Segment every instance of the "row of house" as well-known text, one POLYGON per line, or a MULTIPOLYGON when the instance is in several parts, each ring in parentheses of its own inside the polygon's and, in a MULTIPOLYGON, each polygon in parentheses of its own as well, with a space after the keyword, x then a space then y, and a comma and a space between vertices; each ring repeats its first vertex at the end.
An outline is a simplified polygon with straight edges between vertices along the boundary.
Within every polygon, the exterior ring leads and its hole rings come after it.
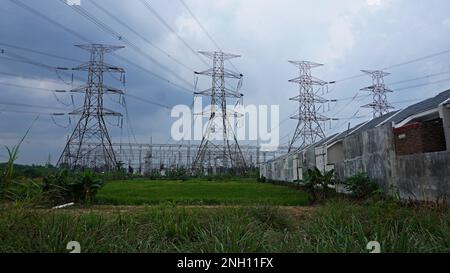
POLYGON ((434 97, 405 108, 365 122, 338 134, 330 136, 299 151, 293 152, 260 165, 260 175, 270 180, 292 182, 303 179, 303 173, 308 169, 316 167, 323 172, 331 170, 335 170, 336 181, 343 181, 347 178, 361 172, 367 173, 369 177, 391 193, 399 194, 402 199, 407 199, 425 201, 450 200, 450 89, 434 97))

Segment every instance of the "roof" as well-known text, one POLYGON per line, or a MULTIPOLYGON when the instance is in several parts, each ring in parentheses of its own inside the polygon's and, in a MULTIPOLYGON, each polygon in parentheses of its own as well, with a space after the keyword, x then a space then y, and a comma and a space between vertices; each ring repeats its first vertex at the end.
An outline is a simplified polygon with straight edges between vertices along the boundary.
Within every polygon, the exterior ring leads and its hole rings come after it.
POLYGON ((409 117, 415 115, 434 109, 437 109, 440 104, 444 103, 450 99, 450 88, 449 90, 442 92, 433 98, 427 99, 416 104, 410 106, 402 110, 394 117, 393 117, 392 121, 397 124, 403 121, 409 117))
POLYGON ((399 111, 395 111, 374 119, 361 123, 349 129, 344 131, 339 134, 334 138, 330 140, 327 144, 332 144, 337 142, 341 140, 350 135, 358 133, 364 131, 372 129, 383 123, 395 115, 399 111))
POLYGON ((302 149, 296 150, 289 153, 273 159, 267 161, 266 163, 268 163, 280 160, 280 159, 284 159, 290 156, 290 155, 294 155, 309 149, 312 148, 313 148, 326 144, 330 140, 339 134, 334 134, 321 140, 302 149))
POLYGON ((331 144, 337 142, 350 135, 358 133, 372 129, 381 125, 389 121, 397 124, 407 119, 412 116, 428 111, 435 109, 440 105, 450 104, 450 89, 441 93, 434 97, 420 102, 410 106, 402 110, 394 111, 382 116, 363 123, 357 125, 352 128, 341 133, 328 144, 331 144))
POLYGON ((320 146, 325 144, 329 145, 338 142, 348 136, 372 129, 382 125, 388 122, 394 122, 396 125, 404 121, 413 116, 435 109, 437 110, 439 105, 445 105, 450 104, 450 89, 443 92, 432 98, 424 100, 420 102, 410 106, 402 110, 394 111, 377 118, 361 123, 348 130, 342 132, 325 138, 300 150, 292 152, 283 156, 274 159, 267 162, 272 162, 306 150, 311 148, 320 146))

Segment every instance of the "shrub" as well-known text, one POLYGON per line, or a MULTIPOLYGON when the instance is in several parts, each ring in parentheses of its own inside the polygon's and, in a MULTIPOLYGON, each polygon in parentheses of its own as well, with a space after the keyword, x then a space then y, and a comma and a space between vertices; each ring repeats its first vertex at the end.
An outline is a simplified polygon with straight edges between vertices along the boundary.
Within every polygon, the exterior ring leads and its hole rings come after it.
POLYGON ((50 175, 44 178, 43 183, 43 192, 47 194, 54 203, 71 202, 91 202, 95 197, 98 190, 102 187, 104 183, 102 179, 98 178, 94 172, 89 170, 82 173, 71 173, 66 170, 63 170, 58 173, 50 175))
POLYGON ((329 185, 332 184, 332 180, 334 175, 334 170, 332 170, 323 174, 321 172, 318 168, 313 168, 315 169, 310 169, 306 172, 305 177, 303 181, 303 185, 305 189, 308 194, 310 204, 316 203, 319 199, 323 199, 327 198, 329 190, 329 185))
POLYGON ((262 183, 266 183, 267 180, 265 176, 261 176, 263 177, 258 177, 257 181, 262 183))
POLYGON ((69 189, 75 201, 92 201, 95 197, 98 191, 104 184, 102 180, 96 177, 95 173, 89 170, 81 174, 73 183, 69 184, 69 189))
POLYGON ((353 193, 352 194, 353 196, 359 199, 365 199, 370 197, 378 193, 380 188, 379 188, 378 184, 373 181, 369 178, 367 174, 363 173, 358 173, 357 175, 347 178, 344 183, 345 189, 353 193))

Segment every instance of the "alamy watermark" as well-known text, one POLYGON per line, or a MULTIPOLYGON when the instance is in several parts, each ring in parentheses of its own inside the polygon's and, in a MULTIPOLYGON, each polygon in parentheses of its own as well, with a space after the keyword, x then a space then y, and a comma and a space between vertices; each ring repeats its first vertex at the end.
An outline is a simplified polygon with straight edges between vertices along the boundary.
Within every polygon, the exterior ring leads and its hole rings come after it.
POLYGON ((70 253, 74 253, 77 254, 81 253, 81 244, 79 242, 75 241, 72 241, 68 243, 66 247, 67 250, 70 250, 70 253))
POLYGON ((215 105, 211 105, 204 108, 202 98, 195 99, 193 110, 188 105, 178 105, 174 107, 171 112, 171 117, 178 119, 172 124, 171 135, 174 141, 201 141, 204 136, 208 136, 208 140, 217 141, 226 139, 233 140, 235 136, 238 141, 259 141, 262 149, 267 150, 277 150, 280 144, 280 132, 279 127, 280 109, 279 105, 258 105, 249 105, 245 106, 239 105, 231 105, 227 106, 226 120, 221 117, 226 115, 222 112, 221 108, 215 105), (225 126, 227 134, 223 134, 225 126))
POLYGON ((65 0, 68 5, 75 6, 79 6, 81 5, 81 1, 83 0, 65 0))

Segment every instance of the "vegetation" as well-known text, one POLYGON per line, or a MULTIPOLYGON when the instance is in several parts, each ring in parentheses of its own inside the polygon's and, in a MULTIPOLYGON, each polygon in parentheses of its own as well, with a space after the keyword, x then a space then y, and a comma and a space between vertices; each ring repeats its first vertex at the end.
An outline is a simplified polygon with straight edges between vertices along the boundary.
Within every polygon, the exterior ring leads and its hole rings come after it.
POLYGON ((192 208, 167 206, 143 207, 139 209, 112 208, 87 211, 74 209, 58 211, 30 211, 16 207, 0 210, 0 252, 68 252, 65 248, 67 243, 74 240, 81 243, 82 252, 284 252, 367 252, 366 246, 369 241, 376 240, 380 242, 382 252, 439 252, 448 253, 450 249, 450 238, 447 233, 450 228, 450 216, 447 210, 441 210, 421 208, 411 209, 402 207, 395 203, 386 202, 372 203, 364 205, 340 200, 334 200, 324 205, 311 209, 295 210, 291 208, 257 207, 242 207, 192 208))
POLYGON ((360 173, 356 175, 348 178, 344 181, 344 185, 346 190, 350 191, 355 198, 360 199, 366 199, 374 195, 381 193, 378 184, 370 179, 366 173, 360 173))
POLYGON ((310 204, 315 204, 319 200, 325 200, 329 195, 330 190, 328 185, 331 185, 334 174, 334 170, 327 172, 324 175, 319 169, 315 168, 313 169, 308 169, 305 175, 305 179, 302 182, 303 187, 308 194, 308 199, 310 204))
POLYGON ((160 204, 160 203, 171 202, 177 204, 204 205, 253 205, 257 204, 284 205, 307 205, 307 197, 305 193, 288 187, 276 185, 258 183, 253 179, 241 179, 210 181, 203 179, 190 179, 186 181, 174 180, 153 180, 137 179, 131 181, 129 180, 108 182, 103 189, 99 191, 97 198, 99 203, 105 204, 126 205, 160 204))
POLYGON ((109 174, 98 174, 90 171, 72 172, 50 168, 38 168, 42 173, 35 177, 20 171, 15 163, 22 140, 18 145, 8 150, 9 160, 0 173, 0 252, 67 252, 66 246, 69 241, 80 241, 83 252, 295 252, 366 252, 367 242, 376 240, 381 243, 382 252, 439 252, 448 253, 450 249, 450 214, 447 208, 407 207, 387 199, 369 198, 380 193, 376 184, 363 173, 345 180, 345 187, 355 195, 353 201, 337 198, 328 191, 334 172, 323 174, 317 169, 308 171, 303 182, 303 191, 291 187, 255 182, 254 178, 235 178, 230 174, 214 177, 188 178, 182 170, 171 172, 164 179, 154 180, 138 179, 122 171, 109 174), (47 210, 38 205, 59 205, 73 201, 89 206, 62 210, 47 210), (92 206, 93 202, 108 205, 157 205, 133 207, 92 206), (308 199, 311 205, 320 201, 321 205, 313 207, 299 207, 308 204, 308 199), (196 205, 182 207, 176 205, 196 205))
POLYGON ((32 176, 26 177, 19 174, 30 174, 30 172, 17 173, 15 161, 17 160, 20 147, 31 129, 31 126, 18 144, 11 148, 6 147, 8 154, 8 160, 6 164, 2 164, 2 169, 0 169, 0 203, 5 202, 19 202, 33 206, 42 205, 53 205, 59 202, 88 202, 92 201, 98 190, 103 186, 103 181, 97 177, 97 175, 90 171, 86 171, 82 173, 65 171, 59 171, 51 167, 46 168, 44 173, 42 167, 33 167, 26 169, 22 166, 21 170, 30 170, 39 169, 44 177, 37 180, 34 176, 37 172, 31 172, 32 176))
POLYGON ((87 171, 80 173, 70 173, 67 169, 54 174, 49 175, 43 179, 43 192, 48 194, 49 198, 56 204, 72 202, 92 202, 98 191, 103 185, 103 180, 99 178, 96 174, 91 171, 87 171))

